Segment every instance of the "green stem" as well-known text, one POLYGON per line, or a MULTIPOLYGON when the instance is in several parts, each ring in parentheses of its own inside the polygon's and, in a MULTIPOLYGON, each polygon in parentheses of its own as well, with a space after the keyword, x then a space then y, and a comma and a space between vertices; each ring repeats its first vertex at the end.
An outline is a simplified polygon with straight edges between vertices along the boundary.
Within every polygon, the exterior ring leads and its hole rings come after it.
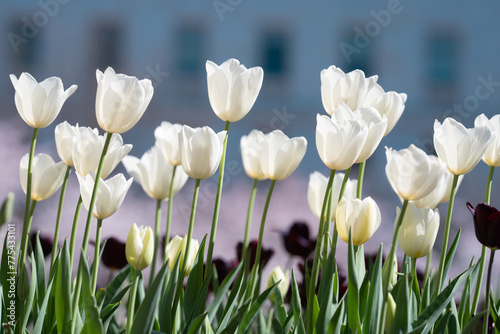
POLYGON ((159 242, 160 225, 161 211, 161 202, 162 202, 159 198, 156 203, 155 226, 154 250, 151 266, 151 268, 149 282, 148 286, 151 286, 152 283, 155 275, 155 270, 157 257, 159 242))
POLYGON ((321 215, 319 225, 317 238, 317 242, 315 248, 315 253, 313 262, 313 266, 309 282, 308 290, 306 315, 307 315, 306 321, 307 325, 307 333, 313 333, 313 329, 314 325, 312 317, 313 313, 313 304, 316 287, 319 271, 319 264, 322 245, 325 221, 326 219, 325 214, 329 202, 329 198, 331 197, 333 182, 335 174, 335 170, 331 170, 325 194, 323 201, 321 215))
MULTIPOLYGON (((486 251, 487 247, 483 245, 482 247, 478 277, 476 283, 475 293, 472 306, 472 312, 476 312, 479 301, 479 297, 481 293, 481 288, 484 272, 486 261, 486 251)), ((491 192, 493 173, 495 168, 494 166, 490 166, 486 188, 485 203, 489 205, 490 204, 491 192)))
POLYGON ((426 281, 427 283, 428 277, 429 279, 431 265, 432 261, 432 256, 433 252, 432 249, 431 249, 427 256, 426 263, 426 267, 424 277, 424 285, 426 281))
POLYGON ((32 174, 34 153, 35 149, 37 136, 39 128, 34 128, 31 143, 29 155, 27 177, 26 197, 25 208, 22 233, 20 255, 19 253, 20 258, 18 260, 18 272, 20 272, 20 266, 24 264, 25 260, 27 243, 27 239, 29 236, 31 223, 29 222, 30 218, 31 197, 32 179, 32 174), (19 261, 22 260, 22 262, 19 261))
MULTIPOLYGON (((174 166, 173 168, 170 186, 168 203, 167 220, 166 227, 165 244, 165 248, 162 250, 163 254, 165 253, 166 246, 167 246, 170 240, 171 224, 172 212, 173 204, 173 200, 174 194, 173 196, 174 180, 177 167, 178 166, 174 166)), ((164 263, 166 263, 167 259, 164 255, 164 258, 164 263)))
POLYGON ((443 275, 445 258, 447 253, 449 234, 452 214, 457 185, 459 176, 458 175, 454 175, 450 196, 450 197, 445 225, 444 235, 440 259, 435 295, 436 297, 441 291, 441 287, 443 279, 443 275))
POLYGON ((98 219, 97 221, 97 225, 95 243, 94 259, 93 266, 92 286, 92 290, 90 291, 95 292, 97 280, 99 263, 100 247, 101 234, 102 224, 102 219, 98 219))
MULTIPOLYGON (((28 244, 29 234, 23 234, 23 237, 21 246, 20 261, 17 265, 24 265, 26 257, 28 244)), ((31 206, 31 208, 29 212, 26 226, 28 232, 30 229, 31 225, 35 208, 37 201, 33 200, 31 206)), ((20 270, 17 271, 20 272, 20 270)), ((23 230, 24 232, 24 227, 23 230)))
POLYGON ((251 192, 248 209, 247 213, 246 224, 244 239, 241 255, 241 261, 246 258, 249 241, 251 222, 253 210, 256 194, 257 189, 258 179, 254 179, 251 192))
POLYGON ((494 249, 490 249, 490 259, 488 269, 487 278, 486 291, 486 295, 484 303, 484 307, 486 311, 486 313, 483 319, 483 334, 487 334, 488 329, 490 302, 491 278, 492 266, 494 259, 494 255, 495 251, 494 249))
POLYGON ((362 188, 363 184, 364 176, 366 161, 365 161, 361 163, 360 163, 359 167, 358 176, 357 191, 357 195, 356 195, 358 199, 361 199, 362 193, 362 188))
POLYGON ((90 232, 90 227, 93 215, 93 213, 97 197, 97 192, 100 181, 101 176, 104 162, 107 151, 112 137, 112 133, 107 133, 105 142, 99 163, 96 175, 92 194, 88 212, 85 230, 83 242, 82 247, 82 251, 85 257, 86 254, 90 232))
POLYGON ((54 233, 54 237, 52 250, 51 255, 51 267, 54 265, 55 257, 57 251, 60 226, 61 218, 62 214, 62 210, 67 184, 68 179, 70 171, 71 171, 71 166, 67 166, 67 167, 64 180, 62 185, 61 190, 59 201, 57 216, 55 229, 54 233))
POLYGON ((72 269, 74 257, 74 253, 76 238, 77 230, 79 219, 81 209, 83 201, 81 196, 80 196, 77 204, 73 221, 72 228, 70 244, 70 266, 72 269))
POLYGON ((139 284, 141 272, 139 270, 135 270, 133 285, 131 290, 129 293, 128 311, 127 322, 127 332, 125 333, 131 333, 132 326, 133 322, 135 308, 135 304, 136 296, 139 284))
MULTIPOLYGON (((345 173, 340 190, 338 199, 331 198, 330 201, 336 200, 336 205, 341 200, 344 195, 347 183, 349 179, 351 168, 348 168, 345 173)), ((338 232, 335 223, 333 229, 332 241, 332 245, 333 257, 335 257, 337 244, 338 240, 338 232)), ((330 210, 329 216, 327 217, 325 233, 329 233, 331 228, 331 221, 333 220, 331 216, 333 214, 333 210, 330 210)), ((324 259, 326 259, 328 255, 328 248, 326 243, 324 250, 325 250, 324 259)), ((333 191, 333 182, 332 184, 332 193, 333 191)), ((333 206, 333 203, 329 204, 333 206)))
POLYGON ((211 266, 212 259, 218 221, 221 195, 222 191, 224 171, 226 154, 226 150, 228 138, 228 130, 230 125, 230 121, 226 121, 224 129, 226 131, 226 135, 223 144, 223 149, 219 169, 218 185, 213 216, 208 249, 206 262, 207 266, 211 266))
POLYGON ((417 258, 411 258, 411 275, 412 279, 416 281, 417 279, 416 270, 416 266, 417 258))
MULTIPOLYGON (((401 227, 406 209, 409 201, 406 198, 403 202, 401 210, 396 224, 396 228, 394 232, 391 246, 390 251, 386 259, 387 268, 391 267, 394 260, 397 245, 397 241, 399 237, 401 227)), ((389 290, 390 279, 388 276, 383 283, 383 307, 381 315, 381 321, 379 329, 379 333, 383 333, 385 325, 385 321, 387 310, 387 305, 389 290)))

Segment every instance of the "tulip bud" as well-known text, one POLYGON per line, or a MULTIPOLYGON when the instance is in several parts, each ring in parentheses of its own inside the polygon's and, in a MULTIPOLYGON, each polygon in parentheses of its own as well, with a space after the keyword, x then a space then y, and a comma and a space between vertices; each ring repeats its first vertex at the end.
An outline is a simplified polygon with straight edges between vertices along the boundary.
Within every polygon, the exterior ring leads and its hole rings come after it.
POLYGON ((112 68, 108 67, 103 74, 100 70, 96 70, 97 83, 96 106, 96 115, 99 126, 105 131, 109 133, 122 133, 128 131, 137 123, 144 113, 152 98, 154 90, 150 79, 139 80, 135 77, 122 74, 116 74, 112 68))
POLYGON ((387 311, 385 321, 385 332, 390 334, 391 330, 392 324, 394 320, 396 309, 396 304, 393 297, 391 293, 388 294, 387 305, 387 311))
POLYGON ((380 211, 375 201, 370 196, 362 200, 356 198, 352 199, 347 199, 344 197, 338 202, 336 213, 336 225, 339 236, 344 242, 349 243, 349 231, 351 231, 352 242, 354 246, 358 246, 368 241, 381 224, 381 216, 380 211))
POLYGON ((230 59, 219 66, 210 61, 206 62, 208 93, 211 107, 219 118, 224 121, 235 122, 243 118, 250 110, 254 104, 260 91, 263 80, 263 71, 261 67, 255 67, 248 69, 242 65, 235 59, 230 59))
POLYGON ((473 216, 476 237, 481 244, 493 250, 500 249, 500 214, 497 209, 484 203, 478 204, 475 208, 467 201, 467 206, 473 216))
MULTIPOLYGON (((280 266, 276 266, 269 275, 266 284, 266 289, 269 288, 279 281, 278 288, 283 299, 285 297, 288 291, 290 284, 290 278, 289 271, 283 272, 282 268, 280 266)), ((273 294, 270 298, 273 302, 274 300, 274 292, 273 294)))
MULTIPOLYGON (((175 236, 168 244, 165 250, 165 257, 169 262, 170 270, 173 270, 180 253, 182 258, 179 261, 179 267, 180 269, 183 265, 185 258, 187 239, 187 235, 182 238, 179 236, 175 236)), ((192 238, 190 245, 189 253, 189 257, 185 265, 186 271, 185 276, 188 276, 191 271, 193 265, 197 255, 199 249, 199 245, 198 240, 192 238)))
MULTIPOLYGON (((59 188, 63 184, 66 169, 66 165, 62 161, 57 163, 47 154, 39 154, 33 157, 31 199, 38 201, 44 200, 52 196, 59 188)), ((27 177, 28 173, 29 153, 23 156, 20 162, 20 176, 21 186, 26 194, 27 189, 27 177)))
POLYGON ((63 105, 67 98, 72 95, 78 86, 73 85, 65 91, 61 79, 57 77, 50 77, 39 83, 28 73, 22 73, 19 78, 11 74, 10 78, 16 91, 15 96, 15 102, 17 110, 24 121, 30 126, 34 128, 44 128, 51 124, 58 115, 63 105))
MULTIPOLYGON (((399 236, 399 245, 407 255, 413 258, 418 258, 426 256, 432 249, 439 229, 439 213, 437 209, 433 210, 428 208, 423 208, 419 209, 411 202, 409 202, 403 218, 399 236)), ((396 222, 399 218, 400 210, 401 209, 397 208, 396 222)))
POLYGON ((139 270, 141 271, 147 267, 151 262, 153 258, 154 248, 154 237, 152 229, 148 227, 141 226, 139 227, 134 223, 128 234, 125 249, 126 257, 128 262, 135 270, 139 270))

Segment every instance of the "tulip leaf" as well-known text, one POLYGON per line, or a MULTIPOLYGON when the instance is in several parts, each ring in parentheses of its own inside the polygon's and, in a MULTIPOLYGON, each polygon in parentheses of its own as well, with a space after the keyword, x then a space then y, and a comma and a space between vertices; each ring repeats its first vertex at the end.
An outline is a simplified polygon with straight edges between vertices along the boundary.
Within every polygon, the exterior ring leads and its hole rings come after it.
POLYGON ((136 334, 148 333, 153 329, 154 318, 156 313, 156 309, 161 293, 163 290, 163 284, 167 273, 168 263, 165 263, 155 278, 153 282, 146 292, 144 299, 141 304, 134 317, 132 326, 131 333, 136 334))
POLYGON ((38 305, 40 308, 46 293, 45 290, 45 263, 43 251, 41 245, 39 235, 39 231, 36 235, 36 239, 35 246, 36 251, 34 252, 35 256, 35 263, 37 274, 37 299, 38 305))
MULTIPOLYGON (((274 333, 277 334, 283 334, 285 333, 282 328, 279 321, 278 320, 274 318, 272 321, 272 328, 274 333)), ((278 288, 277 290, 279 290, 278 288)))
POLYGON ((80 257, 80 269, 82 276, 82 288, 81 292, 82 300, 85 312, 85 319, 81 333, 84 334, 95 334, 104 333, 104 329, 99 313, 94 295, 91 288, 91 284, 90 273, 89 268, 85 259, 83 251, 80 257))
POLYGON ((342 324, 341 318, 342 319, 344 315, 344 309, 345 303, 341 302, 337 308, 330 322, 328 329, 328 333, 340 333, 341 331, 340 329, 342 324))
POLYGON ((232 270, 230 274, 226 277, 215 294, 212 301, 208 307, 207 306, 208 316, 209 322, 212 322, 226 294, 234 280, 240 271, 242 267, 242 262, 236 268, 232 270))
MULTIPOLYGON (((163 290, 160 297, 161 299, 159 305, 160 305, 159 314, 162 314, 163 316, 159 318, 160 330, 170 332, 174 322, 172 319, 175 315, 172 314, 172 310, 175 291, 176 287, 176 283, 179 275, 179 269, 180 257, 178 257, 175 263, 172 271, 167 270, 166 280, 168 280, 164 284, 165 288, 163 290)), ((169 265, 167 260, 167 265, 169 265)))
POLYGON ((29 319, 29 315, 31 311, 33 304, 34 299, 36 290, 37 278, 37 274, 35 264, 35 260, 33 252, 31 252, 30 260, 31 264, 31 269, 32 269, 28 295, 24 304, 24 313, 23 320, 22 329, 25 329, 29 319))
POLYGON ((7 197, 2 204, 0 208, 0 226, 11 221, 13 213, 15 196, 13 192, 9 192, 8 196, 7 197))
POLYGON ((189 331, 188 329, 187 334, 194 334, 198 332, 198 331, 202 326, 205 318, 207 314, 207 312, 206 312, 202 314, 201 314, 194 319, 193 320, 189 326, 189 331))
MULTIPOLYGON (((184 315, 186 319, 186 323, 188 323, 202 312, 204 307, 204 302, 200 304, 200 299, 206 300, 206 296, 208 292, 208 285, 210 282, 211 276, 208 272, 204 273, 204 265, 203 261, 204 257, 204 252, 206 240, 206 235, 200 245, 193 264, 192 265, 192 269, 188 277, 184 297, 184 315), (205 281, 204 280, 204 274, 206 274, 205 281)), ((211 272, 212 268, 207 265, 207 269, 211 272)), ((186 257, 183 261, 187 261, 186 257)), ((186 267, 190 264, 186 263, 186 267)))
POLYGON ((278 288, 276 289, 271 297, 271 300, 274 299, 274 302, 277 316, 281 327, 285 325, 287 319, 287 315, 280 289, 279 290, 279 285, 281 282, 281 280, 275 283, 278 283, 278 288))
MULTIPOLYGON (((100 307, 101 308, 105 307, 111 303, 116 302, 116 297, 121 294, 126 292, 125 288, 121 290, 120 289, 130 273, 130 266, 126 266, 126 267, 122 269, 118 275, 110 282, 104 290, 104 297, 100 307), (125 292, 122 291, 125 290, 125 292)), ((130 285, 127 286, 130 287, 130 285)))
POLYGON ((292 302, 293 314, 294 318, 295 332, 298 334, 305 334, 305 327, 302 316, 301 311, 302 309, 300 295, 294 273, 294 271, 292 268, 292 281, 291 279, 292 287, 292 302))
POLYGON ((239 333, 246 333, 250 328, 258 313, 273 293, 277 287, 279 283, 275 283, 275 284, 268 288, 254 300, 241 322, 239 333))
POLYGON ((318 297, 318 301, 320 305, 320 310, 318 316, 316 320, 315 326, 317 333, 326 333, 331 319, 335 311, 335 308, 333 303, 334 295, 334 275, 330 275, 335 271, 335 255, 333 251, 331 251, 326 261, 325 266, 322 277, 319 288, 318 297))
POLYGON ((455 294, 473 269, 474 268, 469 268, 449 283, 447 287, 424 309, 416 320, 412 324, 413 328, 420 327, 423 323, 425 325, 419 333, 425 334, 429 332, 432 328, 437 319, 439 318, 445 308, 449 303, 452 299, 455 294))
POLYGON ((51 279, 48 284, 48 286, 44 297, 39 310, 39 316, 36 318, 33 330, 31 334, 41 334, 43 329, 44 320, 46 319, 46 311, 48 303, 50 296, 50 291, 52 290, 52 286, 55 279, 51 279))
POLYGON ((358 326, 360 322, 359 311, 359 296, 357 270, 355 261, 355 257, 354 250, 352 242, 351 231, 349 231, 348 256, 348 289, 347 298, 348 308, 347 312, 348 326, 350 330, 355 331, 358 326))
POLYGON ((376 334, 379 328, 380 324, 381 311, 383 306, 382 279, 382 251, 383 247, 381 244, 374 264, 372 270, 371 281, 369 293, 368 298, 368 302, 369 308, 365 311, 363 321, 363 334, 376 334))
POLYGON ((252 300, 250 298, 243 302, 243 303, 236 312, 234 316, 227 324, 227 325, 223 322, 222 321, 216 333, 217 334, 232 334, 236 333, 236 331, 241 322, 246 311, 252 300))
POLYGON ((68 243, 65 241, 60 252, 60 261, 57 267, 56 280, 55 300, 57 327, 58 332, 63 332, 70 333, 71 331, 72 310, 71 295, 71 269, 68 243))
MULTIPOLYGON (((231 314, 233 309, 237 308, 238 302, 237 298, 239 294, 244 295, 245 293, 245 289, 248 284, 247 283, 249 275, 238 275, 238 276, 229 296, 221 319, 218 327, 217 334, 219 334, 221 329, 223 330, 231 318, 231 314)), ((241 305, 239 305, 238 310, 242 307, 246 300, 245 301, 241 295, 241 305)))
MULTIPOLYGON (((459 228, 457 232, 456 236, 450 248, 447 253, 443 269, 443 279, 440 287, 438 287, 438 291, 442 290, 446 280, 447 280, 448 274, 450 268, 455 254, 457 249, 458 243, 461 233, 461 229, 459 228)), ((445 251, 447 250, 442 250, 445 251)))
POLYGON ((393 290, 396 304, 397 305, 391 329, 391 333, 405 333, 409 332, 412 328, 411 323, 411 310, 412 308, 410 298, 410 289, 409 287, 407 267, 404 260, 403 262, 404 274, 403 278, 398 280, 393 290))
POLYGON ((486 313, 486 311, 485 310, 478 313, 473 317, 467 321, 466 325, 462 328, 461 334, 468 334, 473 333, 473 331, 477 324, 480 323, 480 322, 486 313))

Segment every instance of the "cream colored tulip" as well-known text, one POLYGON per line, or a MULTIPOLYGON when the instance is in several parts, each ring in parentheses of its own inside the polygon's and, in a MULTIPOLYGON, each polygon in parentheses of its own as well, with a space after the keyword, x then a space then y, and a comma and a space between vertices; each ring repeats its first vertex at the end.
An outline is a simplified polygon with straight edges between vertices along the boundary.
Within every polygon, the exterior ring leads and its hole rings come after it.
MULTIPOLYGON (((290 283, 290 274, 288 270, 285 273, 280 266, 276 266, 269 275, 267 279, 266 285, 266 289, 269 288, 278 282, 278 288, 283 299, 284 299, 289 289, 290 283)), ((274 302, 274 292, 270 299, 274 302)))
POLYGON ((78 124, 75 126, 70 125, 66 120, 56 126, 55 131, 55 139, 57 151, 59 156, 64 163, 68 166, 74 166, 72 153, 73 151, 73 146, 75 142, 75 137, 79 132, 79 128, 78 124))
POLYGON ((485 152, 495 135, 487 125, 476 126, 471 129, 465 128, 462 124, 451 118, 446 118, 442 124, 436 120, 434 124, 434 146, 437 154, 447 165, 449 171, 455 175, 461 175, 466 174, 472 170, 482 158, 485 152))
MULTIPOLYGON (((399 236, 399 244, 402 250, 409 256, 413 258, 418 258, 426 256, 432 250, 439 228, 439 213, 437 209, 433 210, 428 208, 423 208, 419 209, 411 202, 409 202, 403 218, 399 236)), ((401 211, 398 206, 396 220, 399 219, 400 211, 401 211)))
POLYGON ((154 132, 156 143, 160 148, 165 157, 172 165, 177 166, 181 165, 181 160, 179 146, 179 134, 182 129, 182 124, 172 124, 168 122, 164 121, 161 125, 156 128, 154 132))
POLYGON ((125 247, 126 258, 131 267, 137 270, 141 271, 147 267, 152 262, 154 250, 154 236, 151 227, 140 226, 139 227, 134 223, 128 234, 128 235, 125 247))
MULTIPOLYGON (((324 199, 328 182, 328 178, 316 171, 310 174, 307 195, 309 206, 316 217, 320 218, 324 199)), ((344 173, 336 173, 334 177, 333 184, 332 198, 334 199, 332 203, 332 221, 334 220, 338 201, 344 177, 344 173)), ((348 179, 343 196, 348 199, 352 199, 356 197, 357 184, 357 180, 348 179)))
POLYGON ((436 158, 428 155, 422 150, 412 144, 409 148, 396 151, 390 148, 386 148, 387 163, 385 168, 387 177, 391 186, 398 196, 407 200, 415 200, 420 199, 430 194, 438 183, 442 175, 436 167, 436 158))
POLYGON ((244 169, 246 173, 250 178, 259 180, 263 180, 267 178, 265 174, 263 173, 261 165, 261 151, 260 153, 261 144, 265 139, 265 135, 260 131, 256 130, 252 130, 249 135, 241 137, 240 145, 241 151, 242 160, 244 169))
POLYGON ((222 155, 224 139, 226 135, 226 131, 222 131, 216 134, 210 127, 206 126, 202 128, 193 129, 185 124, 179 135, 179 146, 182 166, 186 174, 193 178, 202 180, 210 178, 218 169, 222 155))
POLYGON ((482 159, 488 166, 495 167, 500 167, 500 115, 494 115, 490 120, 483 114, 482 114, 475 118, 475 126, 488 126, 495 135, 494 139, 491 141, 483 155, 482 159))
MULTIPOLYGON (((139 159, 132 156, 127 156, 123 158, 122 162, 129 174, 134 177, 134 180, 140 184, 147 195, 154 199, 164 200, 170 197, 170 188, 173 169, 175 167, 166 160, 159 147, 155 145, 139 159)), ((177 193, 185 184, 188 178, 182 169, 176 171, 174 179, 173 194, 177 193)))
POLYGON ((265 135, 260 147, 261 157, 261 167, 263 172, 266 177, 272 180, 281 180, 286 178, 292 174, 301 162, 305 154, 307 147, 307 140, 303 137, 298 137, 290 138, 284 134, 281 130, 275 130, 265 135))
POLYGON ((20 75, 19 79, 11 73, 10 78, 15 90, 15 104, 18 111, 23 120, 30 126, 34 128, 42 128, 46 127, 52 123, 58 115, 64 103, 74 92, 78 86, 73 85, 64 91, 62 80, 57 77, 50 77, 39 83, 28 73, 25 72, 20 75))
POLYGON ((105 131, 111 133, 122 133, 128 131, 137 123, 144 113, 152 98, 154 89, 150 80, 148 79, 139 80, 135 77, 122 74, 116 74, 112 68, 108 67, 103 74, 100 70, 96 71, 97 84, 96 105, 96 115, 99 126, 105 131))
POLYGON ((261 67, 255 67, 248 69, 242 65, 235 59, 230 59, 219 66, 210 61, 206 62, 208 92, 210 104, 216 115, 223 121, 235 122, 243 118, 250 110, 254 104, 260 91, 263 80, 263 71, 261 67))
MULTIPOLYGON (((103 219, 107 218, 116 212, 123 202, 125 196, 133 180, 133 178, 126 180, 123 174, 120 173, 107 180, 100 179, 97 193, 93 216, 98 219, 103 219)), ((80 192, 84 206, 88 210, 89 210, 91 198, 93 191, 95 180, 95 176, 94 172, 90 172, 85 177, 77 173, 78 180, 80 185, 80 192)))
MULTIPOLYGON (((179 268, 182 268, 185 257, 187 241, 187 235, 182 238, 179 236, 175 236, 168 244, 165 250, 165 256, 169 263, 170 270, 173 270, 180 253, 181 257, 179 261, 179 268)), ((199 249, 199 242, 195 239, 191 239, 190 247, 187 261, 185 267, 186 271, 185 276, 189 275, 191 271, 199 249)))
POLYGON ((362 200, 356 198, 352 199, 347 199, 344 197, 338 202, 336 213, 336 225, 339 236, 344 242, 349 243, 349 231, 351 231, 352 242, 354 246, 358 246, 368 241, 381 224, 381 215, 377 204, 370 196, 362 200))
MULTIPOLYGON (((63 182, 66 170, 66 166, 64 162, 61 161, 57 163, 47 154, 39 154, 33 157, 32 170, 31 199, 37 201, 42 201, 52 196, 61 186, 63 182)), ((26 195, 27 189, 28 165, 29 159, 29 154, 25 154, 20 161, 20 178, 22 189, 26 195)))

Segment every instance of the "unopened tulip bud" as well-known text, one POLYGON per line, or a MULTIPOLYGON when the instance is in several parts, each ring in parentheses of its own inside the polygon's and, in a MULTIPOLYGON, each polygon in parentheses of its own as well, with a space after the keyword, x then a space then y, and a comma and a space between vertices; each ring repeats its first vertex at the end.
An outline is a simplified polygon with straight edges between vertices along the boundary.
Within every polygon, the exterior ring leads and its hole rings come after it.
MULTIPOLYGON (((182 268, 185 258, 187 239, 187 235, 182 238, 179 236, 175 236, 168 244, 165 251, 165 256, 169 263, 170 270, 173 270, 176 262, 179 256, 182 252, 181 258, 179 262, 179 268, 182 268)), ((186 271, 185 276, 188 276, 191 271, 193 265, 197 254, 199 249, 199 245, 198 240, 192 239, 190 244, 190 248, 187 261, 185 265, 186 271)))
POLYGON ((154 247, 154 237, 152 229, 148 227, 141 226, 139 227, 134 223, 132 227, 129 232, 126 243, 125 249, 126 257, 128 262, 135 270, 139 270, 141 271, 147 267, 151 262, 153 257, 154 247))
MULTIPOLYGON (((282 268, 280 266, 276 266, 272 271, 268 277, 266 285, 266 288, 269 288, 276 283, 279 282, 278 287, 279 291, 283 299, 285 297, 288 291, 290 284, 290 278, 289 271, 283 272, 282 268)), ((274 300, 274 292, 270 299, 274 300)))

